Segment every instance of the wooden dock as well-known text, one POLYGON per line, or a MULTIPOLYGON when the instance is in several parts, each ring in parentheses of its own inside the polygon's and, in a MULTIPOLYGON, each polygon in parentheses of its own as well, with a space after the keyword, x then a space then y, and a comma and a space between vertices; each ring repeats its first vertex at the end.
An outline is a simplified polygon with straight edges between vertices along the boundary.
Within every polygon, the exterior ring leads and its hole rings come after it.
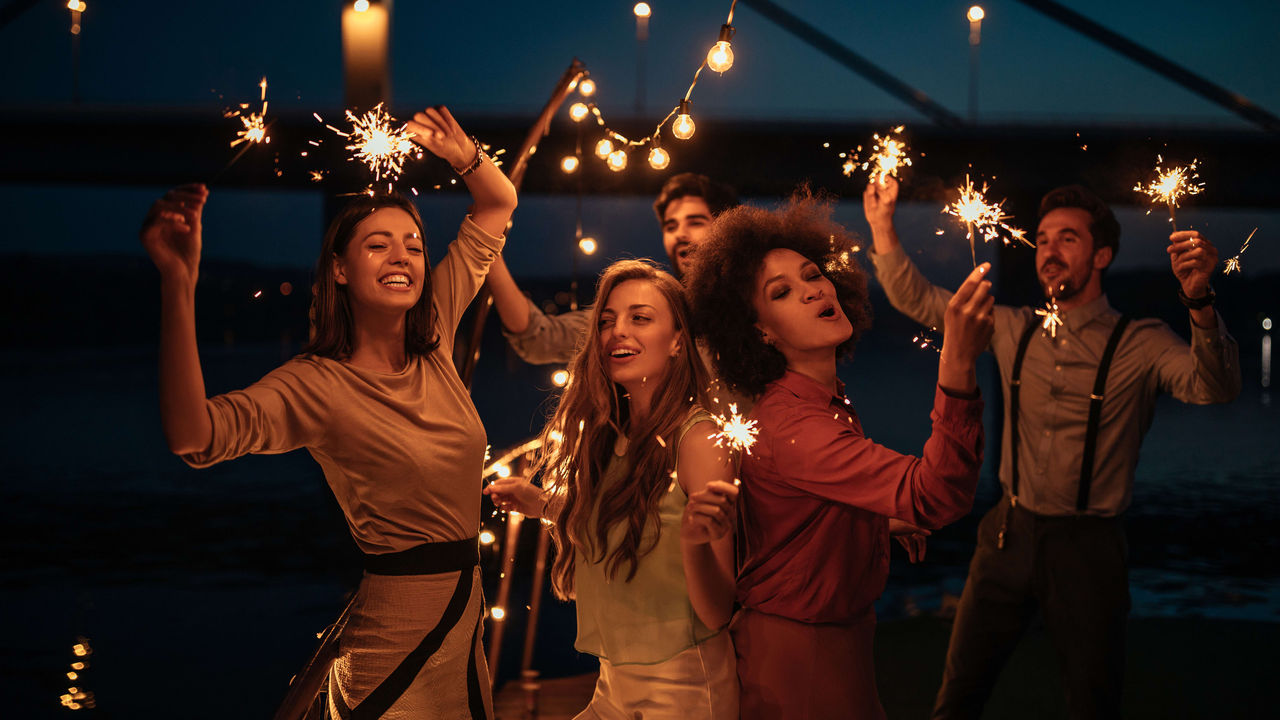
POLYGON ((583 675, 555 678, 535 678, 532 684, 537 687, 530 688, 528 682, 517 679, 506 682, 496 692, 494 698, 495 720, 571 720, 586 707, 592 696, 598 673, 590 673, 583 675))

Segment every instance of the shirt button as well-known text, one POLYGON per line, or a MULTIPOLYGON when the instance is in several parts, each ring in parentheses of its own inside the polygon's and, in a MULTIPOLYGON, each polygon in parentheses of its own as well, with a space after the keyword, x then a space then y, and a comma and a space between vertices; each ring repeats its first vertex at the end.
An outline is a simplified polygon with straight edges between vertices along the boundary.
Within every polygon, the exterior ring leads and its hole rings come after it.
POLYGON ((1055 368, 1056 371, 1061 372, 1063 368, 1062 369, 1062 365, 1056 365, 1055 368))

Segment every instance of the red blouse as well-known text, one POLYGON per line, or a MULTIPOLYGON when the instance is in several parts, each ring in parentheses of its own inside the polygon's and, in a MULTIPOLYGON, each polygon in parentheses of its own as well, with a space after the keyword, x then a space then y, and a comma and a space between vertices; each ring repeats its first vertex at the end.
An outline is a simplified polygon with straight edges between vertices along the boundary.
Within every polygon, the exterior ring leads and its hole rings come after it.
POLYGON ((841 387, 836 394, 809 376, 790 371, 769 385, 753 410, 760 434, 742 466, 742 533, 739 540, 742 561, 737 582, 737 599, 744 607, 812 624, 849 622, 864 614, 883 590, 889 567, 888 517, 894 517, 933 530, 961 517, 971 509, 982 460, 983 438, 981 397, 965 398, 936 390, 931 433, 921 458, 901 454, 868 440, 841 387))

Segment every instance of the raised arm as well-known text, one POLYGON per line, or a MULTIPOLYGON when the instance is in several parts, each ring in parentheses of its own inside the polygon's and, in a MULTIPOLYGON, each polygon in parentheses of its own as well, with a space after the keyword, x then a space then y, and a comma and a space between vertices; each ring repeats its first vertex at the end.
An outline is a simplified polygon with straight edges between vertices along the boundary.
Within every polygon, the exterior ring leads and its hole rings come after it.
POLYGON ((493 236, 503 236, 517 203, 516 191, 509 179, 490 161, 484 161, 477 143, 465 133, 446 107, 442 105, 420 111, 405 125, 414 135, 414 141, 450 164, 462 176, 474 201, 469 212, 474 222, 487 233, 493 236))
MULTIPOLYGON (((1211 304, 1189 309, 1191 325, 1191 349, 1165 327, 1149 347, 1160 350, 1155 356, 1156 369, 1162 389, 1184 402, 1200 404, 1229 402, 1237 397, 1242 386, 1238 345, 1228 332, 1211 304)), ((1179 282, 1182 295, 1194 304, 1196 300, 1205 298, 1210 294, 1209 277, 1217 264, 1218 250, 1209 240, 1193 230, 1171 233, 1168 249, 1173 273, 1179 282)))
POLYGON ((925 326, 943 328, 945 321, 945 311, 951 296, 950 291, 933 285, 921 274, 902 249, 892 220, 898 196, 898 183, 890 176, 882 181, 869 183, 863 195, 864 212, 871 230, 874 252, 869 254, 874 266, 877 278, 894 308, 913 320, 925 326))
POLYGON ((141 228, 140 240, 161 274, 160 395, 162 425, 170 450, 178 455, 203 450, 211 443, 212 427, 206 404, 206 394, 196 339, 194 303, 201 250, 201 219, 208 192, 204 185, 194 184, 176 187, 154 203, 141 228))
POLYGON ((717 429, 711 421, 703 421, 689 429, 680 444, 677 462, 677 478, 688 497, 681 528, 681 543, 684 572, 691 603, 700 620, 709 628, 717 629, 726 626, 731 618, 735 587, 734 525, 738 487, 733 483, 734 461, 728 449, 717 447, 709 438, 717 429))

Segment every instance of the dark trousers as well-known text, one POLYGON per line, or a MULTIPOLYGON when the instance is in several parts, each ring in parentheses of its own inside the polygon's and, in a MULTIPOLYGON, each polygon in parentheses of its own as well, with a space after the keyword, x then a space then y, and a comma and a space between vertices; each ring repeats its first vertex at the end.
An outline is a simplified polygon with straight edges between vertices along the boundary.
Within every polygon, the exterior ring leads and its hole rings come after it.
POLYGON ((1007 496, 981 520, 976 549, 955 618, 942 682, 933 713, 934 718, 979 718, 1002 669, 1038 606, 1059 659, 1070 718, 1120 718, 1123 677, 1125 627, 1130 604, 1127 567, 1127 544, 1119 518, 1041 516, 1019 508, 1011 508, 1007 496), (1007 518, 1004 549, 997 549, 997 535, 1007 518))

